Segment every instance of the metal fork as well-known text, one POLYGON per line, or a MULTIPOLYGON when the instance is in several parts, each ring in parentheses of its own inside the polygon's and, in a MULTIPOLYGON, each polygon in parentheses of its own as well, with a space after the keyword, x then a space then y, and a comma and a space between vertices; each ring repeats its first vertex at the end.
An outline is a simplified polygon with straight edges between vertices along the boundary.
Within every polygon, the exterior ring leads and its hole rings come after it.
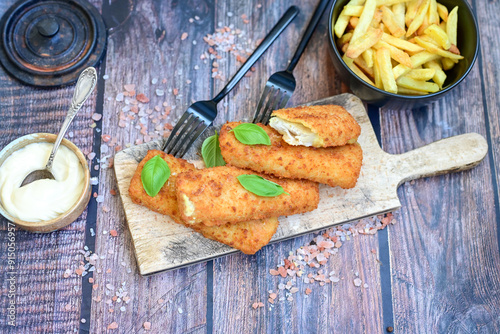
POLYGON ((253 123, 258 123, 267 124, 271 115, 272 111, 284 108, 294 91, 296 86, 296 82, 292 73, 298 62, 319 22, 323 13, 327 7, 330 0, 321 0, 316 9, 312 17, 289 65, 286 70, 274 73, 268 80, 263 93, 259 102, 254 116, 253 123))
POLYGON ((297 15, 299 11, 297 7, 291 6, 257 48, 217 96, 211 100, 194 102, 183 114, 173 129, 162 150, 177 157, 182 157, 191 146, 196 139, 212 124, 217 115, 217 105, 234 87, 281 33, 297 15))

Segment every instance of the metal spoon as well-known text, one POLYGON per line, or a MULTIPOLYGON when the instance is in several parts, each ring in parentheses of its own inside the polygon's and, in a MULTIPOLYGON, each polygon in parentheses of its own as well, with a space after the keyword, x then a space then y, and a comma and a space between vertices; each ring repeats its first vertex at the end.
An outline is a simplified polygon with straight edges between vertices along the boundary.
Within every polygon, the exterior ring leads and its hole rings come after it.
POLYGON ((97 80, 97 74, 95 68, 91 67, 88 67, 81 73, 77 82, 71 104, 66 117, 54 144, 54 146, 49 157, 46 165, 44 169, 34 171, 27 175, 23 181, 21 187, 41 179, 55 179, 52 173, 52 164, 60 144, 76 114, 95 88, 97 80))

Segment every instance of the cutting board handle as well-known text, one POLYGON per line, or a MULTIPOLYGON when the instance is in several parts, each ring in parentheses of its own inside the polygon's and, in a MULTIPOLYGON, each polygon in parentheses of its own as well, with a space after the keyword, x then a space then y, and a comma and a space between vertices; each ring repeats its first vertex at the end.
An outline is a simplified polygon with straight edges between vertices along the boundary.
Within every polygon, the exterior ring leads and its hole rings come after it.
POLYGON ((401 178, 399 183, 419 178, 466 170, 474 167, 480 163, 486 155, 488 150, 488 145, 484 137, 476 133, 469 133, 461 135, 455 136, 440 140, 414 150, 402 154, 396 155, 394 160, 395 164, 393 168, 401 178))

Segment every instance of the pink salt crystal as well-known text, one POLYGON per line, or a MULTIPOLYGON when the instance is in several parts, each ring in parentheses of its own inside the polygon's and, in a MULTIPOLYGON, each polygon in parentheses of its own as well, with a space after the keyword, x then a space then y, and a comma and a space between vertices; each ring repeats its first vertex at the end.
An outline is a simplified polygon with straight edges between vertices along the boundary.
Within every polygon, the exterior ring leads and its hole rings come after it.
POLYGON ((326 248, 327 249, 332 248, 334 247, 334 243, 332 241, 328 240, 323 240, 325 241, 322 241, 318 243, 318 247, 322 248, 326 248))
POLYGON ((287 276, 287 273, 284 267, 282 266, 281 265, 278 269, 279 274, 284 278, 287 276))
POLYGON ((124 88, 127 92, 131 92, 135 90, 135 84, 126 84, 125 86, 124 84, 124 88))
MULTIPOLYGON (((112 322, 112 323, 108 325, 107 329, 114 329, 118 328, 118 324, 116 322, 112 322)), ((110 311, 112 310, 111 308, 110 311)))
POLYGON ((150 101, 148 97, 146 97, 146 95, 142 93, 136 96, 137 101, 141 102, 142 103, 148 103, 150 101))
POLYGON ((145 330, 150 330, 151 326, 151 323, 149 322, 145 322, 144 321, 143 326, 145 330))
POLYGON ((94 121, 98 121, 101 120, 102 116, 102 114, 96 113, 95 112, 92 116, 92 118, 94 121))
POLYGON ((270 269, 270 274, 274 276, 280 275, 279 274, 279 272, 278 271, 274 269, 270 269))

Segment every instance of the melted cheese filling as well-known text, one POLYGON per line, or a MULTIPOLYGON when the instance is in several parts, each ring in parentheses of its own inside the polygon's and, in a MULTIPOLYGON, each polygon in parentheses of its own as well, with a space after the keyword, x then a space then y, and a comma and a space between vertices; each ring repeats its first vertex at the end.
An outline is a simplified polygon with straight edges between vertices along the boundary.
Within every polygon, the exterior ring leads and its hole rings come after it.
POLYGON ((287 121, 282 119, 278 117, 274 117, 269 120, 269 125, 280 133, 283 137, 284 141, 291 145, 313 146, 315 144, 320 141, 319 136, 310 129, 299 123, 287 121))

